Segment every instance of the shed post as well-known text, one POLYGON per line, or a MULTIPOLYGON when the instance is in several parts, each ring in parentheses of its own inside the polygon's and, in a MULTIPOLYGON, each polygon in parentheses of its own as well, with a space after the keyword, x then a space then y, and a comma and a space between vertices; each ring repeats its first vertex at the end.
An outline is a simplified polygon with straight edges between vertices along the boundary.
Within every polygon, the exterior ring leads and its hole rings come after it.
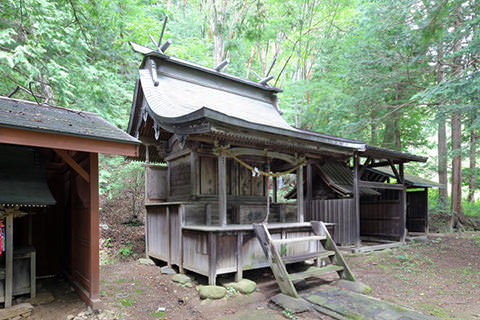
POLYGON ((5 300, 4 304, 5 308, 11 307, 12 303, 13 283, 13 215, 11 214, 6 217, 6 259, 5 290, 5 300))
POLYGON ((355 243, 356 247, 360 247, 360 200, 358 174, 359 161, 359 157, 357 152, 354 152, 353 157, 353 189, 354 205, 354 209, 356 225, 356 232, 355 243))
POLYGON ((90 207, 90 260, 90 300, 94 303, 99 302, 100 270, 99 255, 99 193, 98 186, 99 182, 98 173, 98 153, 89 153, 89 175, 90 207))
POLYGON ((304 200, 303 179, 303 166, 300 166, 297 170, 297 218, 298 222, 304 222, 304 200))
POLYGON ((309 161, 307 165, 307 203, 306 207, 307 209, 307 220, 311 222, 312 213, 312 209, 311 208, 312 204, 313 192, 313 180, 312 163, 309 161))
POLYGON ((226 157, 223 155, 218 155, 218 184, 219 218, 219 224, 222 226, 226 225, 227 221, 227 205, 226 182, 226 157))
POLYGON ((400 161, 399 166, 399 173, 400 179, 399 183, 403 184, 403 188, 400 192, 401 209, 400 226, 401 227, 400 234, 400 241, 405 242, 406 234, 406 227, 407 207, 407 203, 406 186, 404 182, 405 181, 404 176, 404 163, 400 161))

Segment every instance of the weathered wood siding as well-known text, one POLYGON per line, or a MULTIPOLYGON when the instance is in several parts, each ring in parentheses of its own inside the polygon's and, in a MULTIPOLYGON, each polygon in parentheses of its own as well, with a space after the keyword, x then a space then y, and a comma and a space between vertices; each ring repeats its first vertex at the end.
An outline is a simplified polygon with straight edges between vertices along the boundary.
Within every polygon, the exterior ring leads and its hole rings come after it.
POLYGON ((169 193, 169 197, 173 199, 186 199, 190 197, 192 189, 191 186, 191 175, 190 171, 191 169, 190 164, 191 164, 189 155, 188 155, 168 162, 168 169, 169 193))
POLYGON ((169 243, 168 234, 169 224, 167 218, 167 206, 157 206, 155 207, 147 207, 147 233, 146 238, 148 250, 147 254, 161 260, 168 261, 169 243))
POLYGON ((337 244, 344 245, 351 245, 355 243, 356 235, 356 222, 354 208, 354 199, 350 198, 344 199, 318 200, 306 201, 306 209, 308 213, 309 221, 321 221, 331 223, 335 223, 334 239, 337 244))
POLYGON ((161 166, 147 165, 145 173, 145 194, 146 198, 145 199, 146 203, 151 203, 156 202, 163 201, 167 200, 168 192, 168 170, 166 166, 161 166))
POLYGON ((362 199, 360 203, 360 236, 366 236, 388 238, 394 240, 398 240, 402 237, 405 226, 402 222, 403 208, 401 193, 403 191, 395 190, 381 190, 383 196, 362 199))
POLYGON ((407 216, 406 227, 409 232, 427 232, 428 228, 428 194, 426 189, 421 191, 415 191, 407 192, 407 216))

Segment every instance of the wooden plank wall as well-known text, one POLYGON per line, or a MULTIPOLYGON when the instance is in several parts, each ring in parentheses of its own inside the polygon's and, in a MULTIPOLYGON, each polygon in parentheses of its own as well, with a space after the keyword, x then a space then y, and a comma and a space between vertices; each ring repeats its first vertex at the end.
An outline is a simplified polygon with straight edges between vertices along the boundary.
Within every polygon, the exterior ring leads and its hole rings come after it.
POLYGON ((175 198, 179 198, 183 197, 188 198, 191 194, 192 189, 191 186, 191 176, 190 167, 191 163, 189 154, 183 157, 178 158, 168 163, 169 171, 168 175, 169 183, 169 197, 175 198))
POLYGON ((167 210, 167 206, 159 206, 155 207, 147 207, 147 232, 148 250, 147 254, 155 258, 160 259, 167 261, 168 259, 168 235, 167 210))
POLYGON ((403 215, 401 199, 399 190, 381 190, 382 196, 369 199, 362 199, 360 205, 360 226, 361 236, 377 237, 386 238, 394 240, 399 240, 403 234, 404 225, 402 225, 402 215, 403 215))
POLYGON ((426 190, 419 191, 413 191, 407 192, 407 217, 406 226, 409 232, 427 232, 428 226, 428 194, 426 190))
POLYGON ((356 222, 354 214, 354 199, 350 198, 344 198, 346 199, 315 200, 307 201, 306 204, 307 212, 309 212, 310 221, 321 221, 331 223, 335 223, 334 239, 336 243, 343 245, 350 245, 355 244, 356 236, 356 222))

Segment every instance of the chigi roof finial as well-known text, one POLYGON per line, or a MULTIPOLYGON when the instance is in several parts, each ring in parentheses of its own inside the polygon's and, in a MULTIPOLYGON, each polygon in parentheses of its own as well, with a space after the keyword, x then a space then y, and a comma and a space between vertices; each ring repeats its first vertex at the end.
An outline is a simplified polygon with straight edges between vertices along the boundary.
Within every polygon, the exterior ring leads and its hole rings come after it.
POLYGON ((164 19, 162 30, 158 41, 159 42, 155 41, 155 40, 152 35, 149 34, 150 39, 158 52, 164 53, 172 43, 172 41, 171 39, 167 39, 162 45, 162 41, 164 33, 168 19, 168 15, 166 15, 164 19))

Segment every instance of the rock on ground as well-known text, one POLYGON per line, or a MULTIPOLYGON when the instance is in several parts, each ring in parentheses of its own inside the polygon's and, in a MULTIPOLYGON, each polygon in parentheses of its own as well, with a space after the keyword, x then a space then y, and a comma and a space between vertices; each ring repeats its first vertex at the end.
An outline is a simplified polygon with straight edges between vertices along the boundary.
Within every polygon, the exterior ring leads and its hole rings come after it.
POLYGON ((162 274, 176 274, 176 271, 170 267, 166 266, 162 267, 161 266, 160 270, 162 274))
POLYGON ((184 274, 176 274, 172 276, 172 281, 177 282, 181 284, 185 284, 191 282, 191 278, 184 274))
POLYGON ((293 313, 298 313, 310 311, 312 310, 312 308, 310 304, 304 300, 300 298, 294 298, 287 295, 281 293, 276 295, 271 298, 271 301, 285 310, 288 310, 293 313))
POLYGON ((256 284, 254 281, 247 279, 243 279, 238 282, 233 282, 222 285, 226 288, 232 288, 237 291, 243 294, 248 294, 253 293, 256 289, 256 284))
POLYGON ((226 288, 218 286, 197 286, 197 288, 199 295, 201 299, 219 299, 223 298, 226 294, 227 291, 226 288))
POLYGON ((337 281, 336 286, 345 289, 358 293, 367 295, 371 293, 372 289, 367 285, 359 281, 350 281, 342 279, 341 279, 337 281))
POLYGON ((48 291, 41 291, 43 292, 38 292, 34 298, 31 298, 26 301, 33 305, 42 305, 51 303, 56 300, 55 299, 52 293, 48 291))
POLYGON ((141 258, 137 260, 139 261, 138 262, 141 264, 154 266, 155 264, 151 259, 145 258, 141 258))

